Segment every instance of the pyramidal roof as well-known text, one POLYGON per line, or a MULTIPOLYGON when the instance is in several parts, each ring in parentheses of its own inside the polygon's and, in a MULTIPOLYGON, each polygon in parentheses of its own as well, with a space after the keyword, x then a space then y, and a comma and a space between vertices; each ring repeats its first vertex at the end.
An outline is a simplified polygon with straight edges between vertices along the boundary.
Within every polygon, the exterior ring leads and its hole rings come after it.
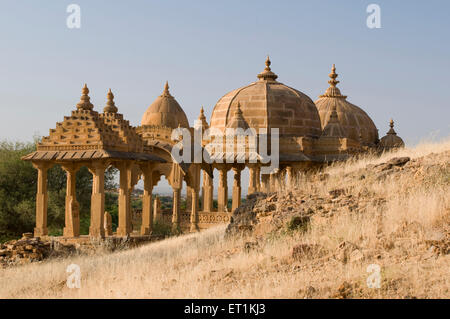
POLYGON ((78 104, 76 105, 77 109, 72 112, 70 116, 65 116, 63 121, 56 124, 56 128, 50 129, 49 136, 42 138, 42 141, 37 144, 37 151, 24 157, 25 160, 78 160, 100 158, 125 158, 136 159, 159 160, 154 155, 144 154, 144 146, 143 142, 137 134, 134 127, 131 126, 128 121, 124 119, 122 114, 117 113, 117 109, 113 100, 114 96, 110 90, 108 93, 108 101, 103 113, 101 114, 93 110, 93 106, 88 95, 89 91, 86 84, 82 90, 82 95, 78 104))

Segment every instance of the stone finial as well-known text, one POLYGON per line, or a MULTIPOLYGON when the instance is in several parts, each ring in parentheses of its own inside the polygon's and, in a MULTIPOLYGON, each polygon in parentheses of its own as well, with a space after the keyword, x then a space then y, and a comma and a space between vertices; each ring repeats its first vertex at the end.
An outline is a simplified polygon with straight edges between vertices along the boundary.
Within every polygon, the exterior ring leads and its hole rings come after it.
POLYGON ((392 118, 391 117, 389 124, 390 128, 388 132, 386 133, 389 135, 397 135, 397 134, 394 129, 394 122, 392 118))
POLYGON ((328 82, 332 87, 336 87, 336 85, 340 82, 335 79, 339 76, 338 75, 336 72, 336 68, 334 63, 332 66, 332 69, 330 75, 329 73, 330 80, 328 82))
POLYGON ((236 110, 235 110, 230 122, 227 124, 227 128, 241 128, 245 130, 249 128, 249 126, 243 116, 243 111, 242 113, 240 102, 238 101, 236 110))
POLYGON ((279 77, 274 73, 272 72, 270 67, 271 63, 269 56, 267 56, 267 58, 265 62, 266 67, 265 68, 261 73, 257 75, 258 79, 262 80, 263 81, 274 81, 279 77))
POLYGON ((107 101, 106 105, 103 110, 105 114, 106 113, 117 113, 118 109, 115 105, 114 98, 114 96, 111 90, 110 88, 107 94, 107 101))
POLYGON ((78 110, 91 110, 93 109, 93 105, 90 101, 90 98, 88 94, 89 93, 89 89, 88 88, 86 83, 82 89, 82 95, 79 102, 76 106, 78 110))
POLYGON ((209 126, 207 122, 206 117, 204 114, 204 109, 202 105, 198 119, 199 122, 201 122, 202 129, 205 130, 208 128, 209 128, 209 126))
POLYGON ((169 85, 167 80, 166 83, 165 83, 163 92, 161 96, 164 96, 171 97, 171 95, 169 91, 169 85))
POLYGON ((330 80, 328 82, 331 86, 326 90, 325 94, 324 94, 319 97, 332 97, 343 98, 347 98, 347 96, 342 95, 337 85, 341 81, 336 80, 338 76, 337 72, 336 74, 336 68, 334 63, 332 66, 331 72, 329 75, 330 80))

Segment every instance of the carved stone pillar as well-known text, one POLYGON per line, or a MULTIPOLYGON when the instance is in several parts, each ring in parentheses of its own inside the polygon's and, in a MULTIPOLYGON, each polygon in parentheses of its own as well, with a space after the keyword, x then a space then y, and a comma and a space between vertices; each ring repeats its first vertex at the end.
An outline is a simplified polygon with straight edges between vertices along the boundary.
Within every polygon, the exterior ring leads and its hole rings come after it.
POLYGON ((181 189, 179 188, 173 188, 173 207, 172 224, 172 228, 174 231, 178 231, 180 226, 180 193, 181 189))
POLYGON ((205 171, 203 171, 203 177, 202 198, 202 210, 206 212, 211 212, 213 209, 213 180, 211 176, 205 171))
POLYGON ((104 187, 104 172, 106 167, 104 163, 93 163, 89 168, 89 170, 93 176, 92 188, 91 203, 91 215, 89 233, 90 237, 102 238, 105 236, 104 227, 104 202, 105 198, 104 187))
POLYGON ((152 170, 152 166, 147 165, 141 168, 143 173, 144 179, 144 191, 142 199, 142 218, 141 231, 141 235, 150 235, 152 228, 152 222, 153 218, 152 213, 152 192, 153 184, 152 177, 153 173, 152 170))
POLYGON ((292 166, 287 166, 286 169, 286 184, 288 189, 292 188, 294 185, 294 181, 293 170, 292 166))
POLYGON ((269 192, 273 192, 276 191, 276 182, 277 176, 276 178, 276 173, 270 173, 269 184, 269 192))
POLYGON ((261 191, 265 193, 268 193, 270 190, 270 175, 268 174, 261 174, 261 191))
POLYGON ((160 211, 161 207, 161 203, 159 197, 156 197, 153 202, 153 222, 160 221, 161 217, 161 213, 160 211))
POLYGON ((233 211, 240 206, 241 202, 241 171, 242 169, 237 167, 233 167, 234 175, 233 187, 232 198, 232 211, 233 211))
POLYGON ((113 235, 112 228, 112 218, 110 214, 106 211, 105 210, 104 217, 104 222, 105 236, 111 236, 113 235))
POLYGON ((63 237, 79 237, 80 233, 80 224, 79 205, 76 199, 76 173, 78 168, 74 165, 63 165, 62 168, 66 171, 67 181, 65 203, 65 226, 63 232, 63 237))
POLYGON ((120 172, 119 192, 118 205, 118 212, 119 218, 117 232, 117 236, 126 236, 130 234, 132 229, 131 220, 130 201, 129 184, 129 180, 131 176, 131 167, 130 163, 124 162, 117 164, 120 172))
POLYGON ((249 179, 248 194, 252 194, 256 192, 257 190, 256 170, 256 165, 254 164, 250 164, 248 165, 249 171, 249 179))
POLYGON ((227 206, 228 198, 227 177, 227 169, 225 166, 221 166, 219 170, 219 176, 218 197, 218 212, 224 212, 228 211, 227 206))
POLYGON ((34 236, 39 237, 48 235, 47 222, 47 209, 48 205, 47 182, 47 173, 49 166, 47 163, 33 163, 33 165, 38 171, 37 191, 36 196, 36 226, 34 229, 34 236))
POLYGON ((192 187, 188 186, 186 188, 186 211, 189 212, 191 211, 192 205, 192 194, 193 190, 192 187))
POLYGON ((261 191, 261 176, 260 172, 261 173, 260 167, 261 166, 257 165, 255 171, 256 187, 256 191, 259 192, 261 191))
POLYGON ((190 227, 190 231, 193 232, 198 231, 198 200, 199 198, 198 193, 199 193, 198 189, 192 188, 191 197, 191 209, 190 222, 191 226, 190 227))

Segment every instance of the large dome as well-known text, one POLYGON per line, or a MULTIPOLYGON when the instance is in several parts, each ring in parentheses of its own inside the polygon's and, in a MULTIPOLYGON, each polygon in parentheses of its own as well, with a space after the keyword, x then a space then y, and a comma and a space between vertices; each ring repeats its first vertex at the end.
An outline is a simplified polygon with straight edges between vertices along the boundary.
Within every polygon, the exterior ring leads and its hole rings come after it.
POLYGON ((342 95, 340 90, 335 86, 340 82, 336 80, 338 74, 335 73, 335 67, 333 64, 332 71, 329 75, 330 79, 328 82, 330 86, 323 95, 321 95, 315 103, 319 113, 322 127, 325 128, 331 117, 333 110, 337 111, 338 120, 343 130, 346 137, 357 141, 361 138, 364 143, 371 145, 376 144, 378 140, 378 131, 372 119, 368 116, 366 112, 357 106, 350 103, 346 100, 347 96, 342 95))
POLYGON ((223 130, 230 125, 236 112, 240 112, 242 116, 250 128, 266 128, 270 131, 271 128, 279 128, 280 135, 304 136, 311 136, 318 137, 321 133, 321 127, 319 115, 313 101, 308 96, 297 90, 287 86, 277 81, 277 75, 272 72, 270 68, 270 61, 268 57, 266 63, 266 67, 263 72, 258 75, 258 81, 232 91, 223 96, 216 104, 213 110, 211 118, 210 126, 223 130), (239 103, 241 111, 237 110, 239 103))
POLYGON ((141 121, 141 125, 144 126, 148 125, 153 126, 159 126, 173 128, 183 127, 187 128, 189 127, 189 123, 185 114, 181 107, 175 99, 169 92, 169 87, 167 81, 164 88, 163 94, 158 97, 148 108, 144 114, 141 121))

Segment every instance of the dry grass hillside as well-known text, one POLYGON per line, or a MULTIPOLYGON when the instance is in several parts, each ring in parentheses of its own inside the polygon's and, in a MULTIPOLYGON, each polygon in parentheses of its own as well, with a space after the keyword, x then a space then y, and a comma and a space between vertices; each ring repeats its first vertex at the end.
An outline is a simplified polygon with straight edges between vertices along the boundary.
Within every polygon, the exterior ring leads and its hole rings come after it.
POLYGON ((131 250, 92 256, 75 256, 63 259, 54 259, 0 270, 0 298, 7 298, 54 298, 110 298, 382 298, 450 298, 450 163, 450 141, 437 144, 425 144, 377 158, 366 158, 353 162, 330 167, 322 174, 299 179, 296 186, 289 189, 281 189, 279 193, 255 196, 236 212, 231 225, 218 227, 201 233, 182 236, 150 244, 131 250), (73 263, 79 265, 81 270, 81 288, 68 289, 66 267, 73 263), (380 288, 369 288, 367 283, 372 263, 380 267, 380 288))

